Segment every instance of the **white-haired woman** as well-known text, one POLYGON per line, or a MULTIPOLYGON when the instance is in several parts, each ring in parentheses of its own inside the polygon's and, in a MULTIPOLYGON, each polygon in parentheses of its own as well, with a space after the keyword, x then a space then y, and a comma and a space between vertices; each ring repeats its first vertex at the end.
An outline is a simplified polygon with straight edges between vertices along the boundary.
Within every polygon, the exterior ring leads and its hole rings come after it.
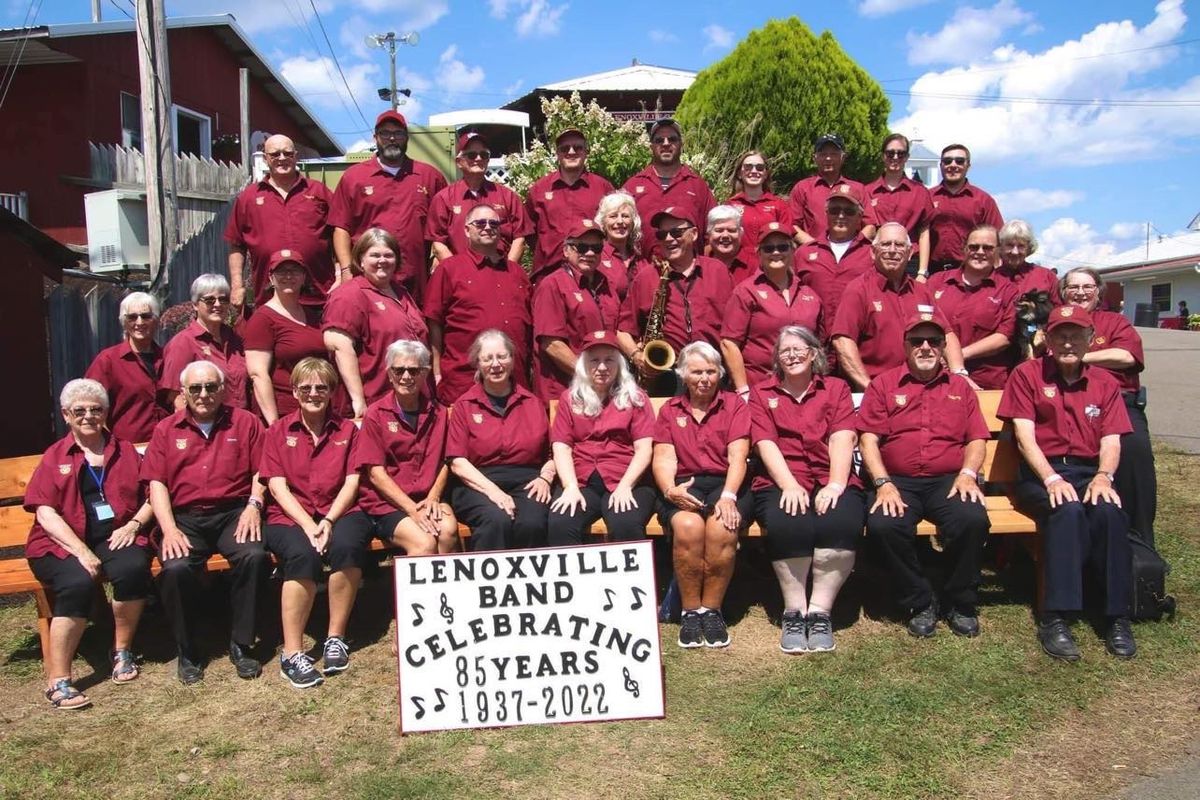
POLYGON ((385 350, 384 359, 392 391, 367 407, 351 463, 361 476, 359 508, 372 517, 379 539, 403 548, 408 555, 426 555, 453 551, 457 546, 457 522, 451 507, 442 500, 449 474, 444 458, 449 412, 426 393, 432 355, 424 343, 413 340, 396 340, 385 350))
POLYGON ((123 298, 119 308, 119 316, 124 332, 123 342, 100 351, 84 375, 98 382, 106 389, 109 401, 109 428, 117 438, 136 443, 147 442, 156 424, 171 413, 172 408, 166 401, 166 392, 160 389, 164 358, 163 351, 154 339, 159 324, 160 306, 154 295, 143 292, 133 292, 123 298))
POLYGON ((604 270, 610 285, 622 300, 638 270, 646 263, 641 256, 641 246, 642 234, 640 217, 633 196, 622 189, 606 195, 601 201, 594 220, 605 235, 605 245, 601 255, 600 269, 604 270))
POLYGON ((775 376, 754 387, 751 394, 752 437, 763 467, 753 480, 756 519, 766 528, 766 545, 784 600, 780 648, 787 653, 833 650, 834 646, 831 612, 837 595, 853 568, 857 544, 862 536, 866 515, 865 498, 858 478, 851 472, 852 458, 857 439, 855 413, 849 387, 843 380, 827 376, 827 361, 819 339, 805 327, 787 326, 780 331, 775 350, 775 376))
POLYGON ((720 608, 734 568, 738 534, 750 521, 754 503, 746 479, 750 440, 750 410, 734 393, 719 389, 724 370, 719 352, 706 342, 698 341, 686 345, 679 354, 677 370, 686 392, 667 401, 660 409, 654 435, 653 474, 661 496, 657 512, 664 531, 673 537, 673 564, 682 604, 682 616, 678 642, 681 647, 725 647, 731 641, 720 608))
POLYGON ((1018 298, 1030 291, 1043 291, 1048 293, 1051 299, 1057 303, 1059 299, 1059 279, 1055 271, 1027 261, 1038 250, 1038 242, 1031 226, 1025 220, 1015 219, 1007 222, 999 230, 998 237, 1001 263, 996 272, 1012 281, 1017 287, 1018 298))
POLYGON ((191 285, 190 296, 196 312, 196 320, 173 337, 164 348, 163 371, 158 384, 176 410, 184 409, 185 401, 180 392, 178 377, 189 363, 203 360, 216 364, 225 376, 225 403, 231 407, 248 409, 249 381, 242 339, 228 323, 231 293, 229 282, 225 276, 214 273, 206 273, 197 277, 191 285))
POLYGON ((545 403, 513 380, 514 351, 512 341, 502 330, 490 329, 478 334, 468 353, 468 361, 476 365, 476 384, 455 401, 451 414, 445 457, 458 481, 451 491, 452 506, 458 519, 471 528, 470 546, 471 550, 492 550, 540 546, 546 542, 548 504, 555 475, 554 463, 549 457, 549 427, 545 403))
POLYGON ((570 388, 562 394, 551 432, 552 453, 561 485, 551 504, 549 524, 549 545, 579 544, 595 520, 603 517, 610 540, 618 541, 644 538, 646 524, 654 510, 655 490, 644 478, 651 461, 655 420, 652 407, 615 344, 615 333, 597 332, 585 338, 570 388))
POLYGON ((56 709, 78 709, 90 705, 90 700, 73 685, 71 665, 90 613, 97 581, 104 575, 113 585, 114 646, 111 653, 113 682, 125 683, 139 677, 131 645, 151 584, 148 529, 153 517, 139 478, 140 458, 132 444, 107 432, 105 423, 110 404, 103 386, 87 378, 69 381, 60 394, 61 411, 70 431, 45 452, 27 487, 24 499, 25 508, 36 516, 24 550, 31 569, 52 598, 46 697, 56 709))
POLYGON ((721 262, 728 270, 732 282, 735 286, 753 273, 757 265, 757 261, 748 261, 742 258, 743 231, 741 219, 742 209, 732 205, 717 205, 709 211, 706 222, 706 230, 707 254, 721 262))

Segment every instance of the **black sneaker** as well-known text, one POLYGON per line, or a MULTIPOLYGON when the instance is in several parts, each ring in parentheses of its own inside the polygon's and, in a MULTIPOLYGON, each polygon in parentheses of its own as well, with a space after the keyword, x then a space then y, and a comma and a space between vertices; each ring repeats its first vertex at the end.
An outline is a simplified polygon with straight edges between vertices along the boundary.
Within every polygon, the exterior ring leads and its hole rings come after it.
POLYGON ((980 635, 980 629, 977 612, 972 608, 964 607, 960 608, 952 608, 946 616, 946 621, 948 626, 955 635, 971 638, 980 635))
POLYGON ((1060 615, 1046 615, 1038 626, 1038 637, 1043 650, 1048 655, 1057 659, 1072 662, 1079 660, 1081 654, 1066 621, 1060 615))
POLYGON ((326 639, 323 648, 323 670, 326 675, 345 671, 349 665, 349 649, 341 637, 331 636, 326 639))
POLYGON ((1136 656, 1137 648, 1129 618, 1124 617, 1116 617, 1110 619, 1105 639, 1107 651, 1115 657, 1122 659, 1130 659, 1136 656))
POLYGON ((934 601, 924 608, 914 613, 907 623, 907 629, 910 634, 919 638, 926 638, 931 637, 935 634, 938 615, 938 604, 934 601))
POLYGON ((294 688, 308 688, 320 685, 324 680, 321 674, 316 670, 312 659, 303 652, 297 652, 290 656, 281 655, 280 662, 280 674, 290 682, 294 688))
POLYGON ((678 645, 683 648, 695 648, 702 647, 704 643, 701 620, 701 615, 696 611, 683 611, 681 618, 681 624, 678 639, 678 645))
POLYGON ((713 608, 703 613, 700 620, 704 639, 705 646, 712 648, 721 648, 729 646, 731 641, 726 624, 720 611, 713 608))
POLYGON ((252 679, 258 677, 261 673, 261 663, 249 654, 249 648, 231 640, 229 647, 229 659, 234 665, 239 678, 246 679, 252 679))

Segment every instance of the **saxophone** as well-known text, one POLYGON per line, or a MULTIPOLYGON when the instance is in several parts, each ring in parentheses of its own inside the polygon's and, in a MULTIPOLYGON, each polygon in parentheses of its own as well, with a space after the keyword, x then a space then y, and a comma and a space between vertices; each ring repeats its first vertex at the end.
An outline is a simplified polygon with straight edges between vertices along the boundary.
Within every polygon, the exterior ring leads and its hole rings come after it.
POLYGON ((640 342, 644 362, 649 368, 659 372, 664 372, 672 368, 676 360, 676 354, 673 347, 661 336, 665 317, 669 289, 670 273, 670 265, 667 260, 653 255, 652 262, 660 272, 660 281, 646 323, 640 342))

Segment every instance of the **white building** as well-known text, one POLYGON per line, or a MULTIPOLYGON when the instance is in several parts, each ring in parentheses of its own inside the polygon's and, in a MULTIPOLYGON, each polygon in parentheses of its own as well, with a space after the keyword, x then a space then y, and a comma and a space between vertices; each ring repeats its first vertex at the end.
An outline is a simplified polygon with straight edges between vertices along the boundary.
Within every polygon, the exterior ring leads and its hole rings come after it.
POLYGON ((1178 317, 1178 302, 1183 301, 1192 313, 1200 313, 1200 231, 1190 231, 1173 236, 1162 236, 1112 257, 1107 264, 1098 268, 1106 283, 1120 285, 1123 289, 1124 305, 1123 312, 1134 324, 1144 327, 1158 327, 1161 321, 1178 317))

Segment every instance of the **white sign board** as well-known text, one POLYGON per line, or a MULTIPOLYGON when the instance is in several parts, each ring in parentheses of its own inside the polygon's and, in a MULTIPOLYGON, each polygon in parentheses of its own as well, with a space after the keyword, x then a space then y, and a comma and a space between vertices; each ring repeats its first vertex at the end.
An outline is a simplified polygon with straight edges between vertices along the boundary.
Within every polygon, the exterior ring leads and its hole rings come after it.
POLYGON ((659 632, 656 616, 652 543, 642 542, 398 558, 394 566, 399 670, 400 727, 403 733, 451 729, 664 717, 665 712, 659 632))

